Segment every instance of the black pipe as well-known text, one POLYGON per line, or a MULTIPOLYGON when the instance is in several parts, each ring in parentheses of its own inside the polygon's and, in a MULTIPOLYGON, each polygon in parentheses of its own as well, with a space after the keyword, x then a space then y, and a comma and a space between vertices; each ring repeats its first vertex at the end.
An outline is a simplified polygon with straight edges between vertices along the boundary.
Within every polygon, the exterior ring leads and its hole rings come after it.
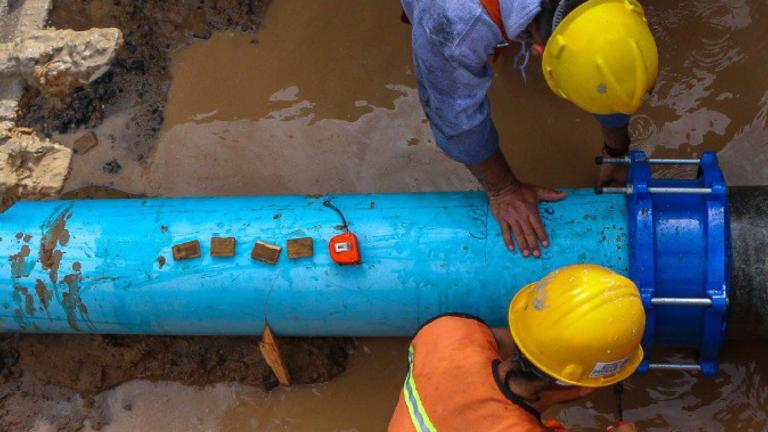
POLYGON ((763 338, 768 337, 768 186, 749 186, 747 187, 729 187, 729 193, 731 225, 732 270, 729 313, 728 339, 763 338))

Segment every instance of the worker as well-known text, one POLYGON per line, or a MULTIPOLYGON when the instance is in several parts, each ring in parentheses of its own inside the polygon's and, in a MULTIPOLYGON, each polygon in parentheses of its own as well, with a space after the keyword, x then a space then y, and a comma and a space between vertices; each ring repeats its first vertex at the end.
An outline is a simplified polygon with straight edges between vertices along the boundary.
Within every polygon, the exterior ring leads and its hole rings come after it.
MULTIPOLYGON (((640 4, 632 0, 402 0, 404 22, 412 23, 412 46, 419 96, 437 144, 449 157, 466 165, 488 193, 491 210, 500 226, 501 233, 508 250, 514 250, 516 244, 523 257, 540 257, 540 244, 547 248, 549 241, 537 207, 540 201, 554 201, 566 197, 564 193, 526 183, 514 174, 499 148, 499 136, 491 118, 487 94, 493 75, 489 58, 510 42, 519 42, 521 49, 516 60, 523 72, 530 53, 542 56, 542 68, 545 80, 554 93, 595 115, 602 127, 603 155, 617 157, 627 154, 630 141, 628 130, 629 116, 637 110, 644 96, 654 84, 658 67, 657 49, 640 4)), ((608 163, 600 168, 599 184, 603 186, 624 184, 627 167, 608 163)))
MULTIPOLYGON (((565 431, 555 420, 541 424, 540 413, 555 405, 584 397, 597 388, 611 386, 629 377, 643 359, 643 351, 640 344, 645 325, 645 315, 638 289, 631 280, 597 265, 574 265, 563 268, 520 290, 507 307, 509 328, 491 328, 478 318, 461 314, 442 315, 424 324, 413 339, 408 354, 409 366, 404 386, 389 425, 389 432, 476 431, 492 432, 565 431)), ((635 431, 632 423, 609 428, 614 431, 635 431)))

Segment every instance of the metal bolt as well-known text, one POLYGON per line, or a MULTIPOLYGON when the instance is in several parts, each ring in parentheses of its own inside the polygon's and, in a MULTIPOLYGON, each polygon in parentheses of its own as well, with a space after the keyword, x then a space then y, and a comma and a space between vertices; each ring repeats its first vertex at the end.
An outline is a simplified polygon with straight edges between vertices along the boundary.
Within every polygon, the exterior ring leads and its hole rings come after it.
MULTIPOLYGON (((696 165, 700 164, 700 159, 666 159, 650 158, 648 159, 640 159, 636 162, 645 162, 654 165, 696 165)), ((602 164, 632 164, 630 157, 622 157, 620 158, 599 156, 595 158, 595 163, 599 165, 602 164)))
POLYGON ((684 371, 701 371, 701 366, 697 364, 686 364, 664 363, 652 363, 648 365, 650 370, 661 370, 684 371))
POLYGON ((712 300, 708 298, 672 298, 658 297, 651 299, 651 304, 655 306, 661 305, 682 306, 688 306, 707 307, 712 306, 712 300))
MULTIPOLYGON (((712 193, 712 188, 697 188, 675 187, 649 187, 647 192, 654 194, 708 194, 712 193)), ((633 187, 629 185, 625 187, 595 187, 594 191, 597 194, 622 194, 631 195, 633 192, 633 187)))

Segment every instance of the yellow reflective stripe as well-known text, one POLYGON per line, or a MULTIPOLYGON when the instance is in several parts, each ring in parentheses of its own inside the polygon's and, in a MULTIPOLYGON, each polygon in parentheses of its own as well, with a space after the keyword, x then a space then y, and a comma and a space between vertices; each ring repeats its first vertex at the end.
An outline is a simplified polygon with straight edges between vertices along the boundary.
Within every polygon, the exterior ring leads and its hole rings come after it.
POLYGON ((414 351, 412 345, 409 348, 409 367, 404 386, 404 397, 413 425, 418 432, 437 432, 428 415, 421 402, 413 375, 414 363, 414 351))

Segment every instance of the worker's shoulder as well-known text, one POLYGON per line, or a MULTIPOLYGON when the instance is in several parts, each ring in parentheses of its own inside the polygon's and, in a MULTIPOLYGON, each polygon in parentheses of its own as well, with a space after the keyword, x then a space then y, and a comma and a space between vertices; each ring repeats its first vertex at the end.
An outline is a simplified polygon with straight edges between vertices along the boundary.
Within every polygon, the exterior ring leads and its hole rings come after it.
POLYGON ((420 23, 424 28, 429 36, 451 46, 456 45, 473 26, 477 20, 485 14, 484 10, 480 1, 453 0, 428 0, 415 2, 414 6, 419 9, 420 23))
MULTIPOLYGON (((470 314, 450 312, 436 316, 423 323, 417 331, 415 337, 425 333, 430 333, 436 330, 440 332, 446 329, 466 328, 485 333, 492 334, 491 328, 480 318, 470 314)), ((456 334, 456 331, 450 333, 456 334)))

